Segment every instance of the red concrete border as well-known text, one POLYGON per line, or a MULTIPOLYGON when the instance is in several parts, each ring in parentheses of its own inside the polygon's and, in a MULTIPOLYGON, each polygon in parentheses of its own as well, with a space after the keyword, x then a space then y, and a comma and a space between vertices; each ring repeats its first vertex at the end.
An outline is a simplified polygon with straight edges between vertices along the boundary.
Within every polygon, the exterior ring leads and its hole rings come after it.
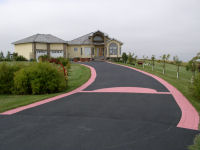
POLYGON ((2 113, 0 113, 2 115, 11 115, 24 110, 27 109, 35 107, 49 102, 54 101, 67 96, 77 93, 83 90, 89 86, 89 85, 93 83, 96 77, 96 72, 94 68, 90 66, 84 64, 80 64, 83 65, 89 68, 91 72, 91 76, 89 80, 84 84, 78 88, 70 92, 63 94, 50 98, 40 101, 24 106, 9 110, 2 113))
POLYGON ((89 93, 101 93, 103 92, 108 93, 112 93, 110 92, 115 93, 141 93, 156 94, 172 94, 169 92, 159 92, 154 89, 147 88, 135 87, 114 87, 110 88, 105 88, 89 91, 82 91, 80 92, 89 93))
POLYGON ((170 92, 174 98, 176 102, 179 106, 182 112, 182 115, 180 120, 177 126, 177 127, 190 129, 197 130, 198 130, 199 120, 199 115, 197 111, 196 110, 185 96, 178 90, 173 86, 161 78, 157 77, 157 76, 146 72, 135 68, 133 68, 129 66, 118 64, 110 62, 107 63, 109 63, 125 67, 131 69, 135 70, 151 77, 155 79, 165 86, 170 92))

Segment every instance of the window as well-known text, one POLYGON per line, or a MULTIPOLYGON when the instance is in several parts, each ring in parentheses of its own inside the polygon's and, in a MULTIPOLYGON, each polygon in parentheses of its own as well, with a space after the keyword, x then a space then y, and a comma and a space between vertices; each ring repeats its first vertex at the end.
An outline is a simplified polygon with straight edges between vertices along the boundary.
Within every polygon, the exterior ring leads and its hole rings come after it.
POLYGON ((74 52, 77 52, 78 50, 78 48, 76 46, 74 49, 74 52))
POLYGON ((117 55, 118 47, 116 43, 111 43, 109 46, 109 54, 112 55, 117 55))
POLYGON ((82 47, 81 49, 81 56, 82 54, 82 47))
POLYGON ((86 47, 85 46, 84 51, 85 56, 90 56, 91 54, 91 48, 90 47, 86 47))
POLYGON ((102 37, 99 36, 95 36, 94 39, 94 41, 102 41, 103 40, 102 37))
POLYGON ((94 35, 93 41, 98 42, 104 42, 103 38, 101 36, 97 35, 95 37, 94 35))

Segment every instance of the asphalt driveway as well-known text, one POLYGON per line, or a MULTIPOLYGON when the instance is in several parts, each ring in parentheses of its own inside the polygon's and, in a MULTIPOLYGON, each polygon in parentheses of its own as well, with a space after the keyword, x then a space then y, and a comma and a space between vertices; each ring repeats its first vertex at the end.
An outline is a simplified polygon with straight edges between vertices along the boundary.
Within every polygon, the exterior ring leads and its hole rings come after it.
MULTIPOLYGON (((134 150, 186 150, 188 145, 192 144, 194 138, 198 131, 180 128, 176 127, 181 117, 181 111, 179 107, 176 103, 171 94, 153 94, 131 93, 104 93, 80 92, 64 98, 29 109, 17 113, 13 115, 0 115, 0 150, 46 150, 134 150)), ((169 91, 164 86, 154 79, 136 71, 104 62, 91 62, 86 64, 92 66, 96 69, 97 75, 95 82, 83 91, 90 91, 104 88, 121 87, 137 87, 154 89, 161 92, 165 92, 169 91)))

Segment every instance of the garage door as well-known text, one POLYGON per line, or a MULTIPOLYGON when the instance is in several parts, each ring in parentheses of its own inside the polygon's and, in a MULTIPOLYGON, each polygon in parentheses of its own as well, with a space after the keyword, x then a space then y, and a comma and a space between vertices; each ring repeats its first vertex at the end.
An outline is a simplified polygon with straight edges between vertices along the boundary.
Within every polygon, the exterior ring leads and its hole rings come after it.
POLYGON ((36 50, 36 59, 38 62, 38 59, 40 56, 47 55, 47 51, 45 50, 36 50))
POLYGON ((51 50, 50 52, 50 56, 54 58, 60 57, 64 57, 64 55, 63 50, 51 50))

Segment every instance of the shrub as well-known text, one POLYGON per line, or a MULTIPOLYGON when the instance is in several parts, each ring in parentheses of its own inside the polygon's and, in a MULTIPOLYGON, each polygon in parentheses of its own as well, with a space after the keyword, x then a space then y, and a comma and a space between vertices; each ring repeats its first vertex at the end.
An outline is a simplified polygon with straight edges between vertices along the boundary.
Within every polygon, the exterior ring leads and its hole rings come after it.
POLYGON ((127 54, 124 52, 123 51, 122 58, 123 63, 126 63, 128 58, 127 54))
POLYGON ((200 135, 197 135, 194 140, 194 145, 189 146, 189 150, 199 150, 200 148, 200 135))
POLYGON ((0 63, 0 94, 8 94, 12 93, 13 88, 14 84, 14 73, 20 69, 20 67, 16 65, 10 65, 6 63, 2 63, 1 65, 0 63))
POLYGON ((64 65, 62 66, 66 66, 69 70, 70 66, 70 62, 69 59, 63 58, 64 57, 60 57, 56 59, 60 60, 58 61, 64 65))
POLYGON ((32 93, 31 84, 29 79, 31 78, 31 73, 30 68, 24 68, 15 73, 14 82, 14 93, 17 94, 30 94, 32 93))
POLYGON ((40 61, 38 62, 44 62, 48 61, 49 58, 48 55, 41 55, 43 56, 39 56, 38 60, 40 61))
POLYGON ((36 62, 36 59, 31 58, 29 61, 32 62, 36 62))
POLYGON ((200 98, 200 74, 198 74, 198 76, 194 79, 193 86, 192 90, 195 97, 200 98))
POLYGON ((111 61, 115 62, 119 62, 120 58, 118 57, 113 57, 115 58, 110 58, 111 61))
POLYGON ((26 61, 28 60, 24 57, 20 55, 16 57, 15 60, 18 61, 26 61))
POLYGON ((60 92, 66 89, 67 83, 63 74, 63 73, 58 71, 56 67, 48 63, 34 63, 29 67, 22 69, 15 73, 14 83, 15 93, 18 94, 42 94, 51 93, 60 92))
POLYGON ((135 55, 130 53, 129 52, 128 57, 127 63, 132 65, 133 63, 133 55, 135 55))

